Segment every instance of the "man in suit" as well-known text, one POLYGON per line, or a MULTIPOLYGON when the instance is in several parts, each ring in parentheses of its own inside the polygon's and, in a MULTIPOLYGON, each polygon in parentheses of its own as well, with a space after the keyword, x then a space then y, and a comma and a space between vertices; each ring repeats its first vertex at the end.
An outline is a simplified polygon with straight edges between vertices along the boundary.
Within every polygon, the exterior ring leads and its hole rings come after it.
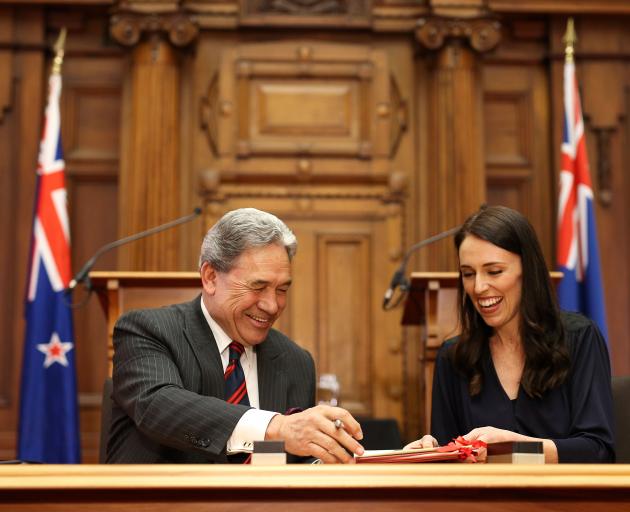
POLYGON ((255 440, 284 440, 287 453, 301 457, 316 457, 327 463, 351 462, 353 453, 362 454, 360 424, 343 408, 315 405, 315 366, 310 354, 271 326, 284 310, 291 281, 290 261, 298 248, 295 236, 283 222, 271 214, 250 208, 229 211, 205 235, 200 254, 201 295, 190 302, 157 309, 132 311, 119 318, 114 331, 113 409, 106 461, 114 463, 200 463, 232 461, 234 454, 251 452, 255 440))

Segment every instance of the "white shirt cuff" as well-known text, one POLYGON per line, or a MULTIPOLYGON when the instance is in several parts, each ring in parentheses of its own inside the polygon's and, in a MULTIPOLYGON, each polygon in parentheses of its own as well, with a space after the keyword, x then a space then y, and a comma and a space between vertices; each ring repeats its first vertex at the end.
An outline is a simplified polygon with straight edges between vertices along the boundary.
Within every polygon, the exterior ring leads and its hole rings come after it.
POLYGON ((266 430, 272 418, 279 413, 252 408, 245 412, 236 425, 227 443, 227 454, 241 452, 253 453, 253 441, 264 441, 266 430))

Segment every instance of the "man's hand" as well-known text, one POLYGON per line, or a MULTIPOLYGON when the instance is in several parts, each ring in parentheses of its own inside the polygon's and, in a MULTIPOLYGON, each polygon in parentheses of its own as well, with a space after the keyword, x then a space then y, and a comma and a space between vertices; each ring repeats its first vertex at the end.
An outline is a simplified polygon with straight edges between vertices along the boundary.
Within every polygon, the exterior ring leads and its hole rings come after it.
POLYGON ((353 454, 362 455, 365 449, 356 441, 361 440, 363 436, 360 425, 349 412, 342 408, 320 405, 298 413, 286 416, 282 415, 277 415, 273 417, 267 428, 265 440, 284 440, 286 451, 299 456, 312 456, 318 458, 325 463, 349 463, 354 462, 353 454), (335 420, 340 420, 341 424, 341 428, 335 427, 335 420))

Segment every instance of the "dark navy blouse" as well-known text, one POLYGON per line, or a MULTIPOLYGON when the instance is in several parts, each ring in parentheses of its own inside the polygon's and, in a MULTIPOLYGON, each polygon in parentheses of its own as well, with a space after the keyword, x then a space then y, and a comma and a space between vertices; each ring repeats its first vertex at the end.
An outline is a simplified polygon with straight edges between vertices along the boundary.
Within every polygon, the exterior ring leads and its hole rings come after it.
POLYGON ((484 354, 483 367, 483 386, 481 392, 474 397, 469 396, 467 380, 456 372, 448 356, 449 350, 458 338, 446 341, 438 353, 433 384, 432 407, 432 434, 441 445, 478 427, 491 426, 533 437, 552 439, 557 446, 559 461, 567 463, 602 462, 614 462, 614 443, 610 361, 605 341, 596 326, 588 319, 579 314, 562 312, 572 365, 569 376, 563 384, 549 391, 541 398, 531 398, 520 387, 516 400, 510 400, 499 381, 487 346, 484 354))

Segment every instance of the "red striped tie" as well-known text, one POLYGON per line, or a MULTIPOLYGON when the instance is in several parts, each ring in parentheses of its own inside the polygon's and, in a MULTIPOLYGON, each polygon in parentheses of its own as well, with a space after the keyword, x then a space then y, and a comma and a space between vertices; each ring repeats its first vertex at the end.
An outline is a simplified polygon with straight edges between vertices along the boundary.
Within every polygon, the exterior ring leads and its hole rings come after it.
POLYGON ((229 344, 229 360, 224 374, 225 384, 225 397, 227 402, 233 404, 250 405, 244 373, 240 362, 240 358, 244 351, 243 345, 234 341, 229 344))

